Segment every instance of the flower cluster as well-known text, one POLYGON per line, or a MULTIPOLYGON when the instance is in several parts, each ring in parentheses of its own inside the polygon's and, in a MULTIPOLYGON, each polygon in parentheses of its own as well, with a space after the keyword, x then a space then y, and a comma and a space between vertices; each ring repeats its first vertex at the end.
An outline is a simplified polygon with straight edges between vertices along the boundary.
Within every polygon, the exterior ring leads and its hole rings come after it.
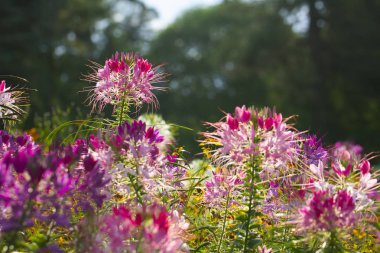
POLYGON ((165 208, 156 204, 149 206, 144 206, 135 210, 129 208, 125 206, 114 208, 112 214, 107 215, 102 218, 100 224, 100 232, 99 234, 102 238, 102 246, 101 244, 97 252, 113 252, 117 253, 128 252, 155 252, 164 253, 189 252, 188 246, 183 241, 184 236, 189 224, 175 211, 168 213, 165 208))
POLYGON ((244 106, 235 108, 235 116, 228 114, 223 121, 215 123, 208 123, 211 127, 215 128, 215 132, 209 132, 203 133, 205 139, 204 144, 215 145, 220 145, 220 148, 213 151, 215 160, 221 164, 242 164, 252 155, 256 154, 257 152, 255 140, 255 134, 256 132, 254 126, 251 121, 252 112, 244 106))
MULTIPOLYGON (((29 134, 16 135, 0 130, 0 252, 136 252, 174 253, 179 252, 261 252, 372 252, 377 250, 375 237, 379 235, 379 173, 373 165, 373 157, 362 155, 360 146, 341 141, 327 150, 317 136, 296 130, 276 110, 236 107, 234 113, 228 113, 221 121, 208 124, 213 130, 203 133, 204 139, 201 143, 207 159, 188 162, 183 147, 171 149, 175 145, 171 129, 160 116, 146 115, 136 120, 130 118, 128 106, 141 107, 143 103, 156 104, 154 83, 163 77, 146 59, 134 54, 117 53, 101 65, 96 65, 90 79, 95 82, 90 99, 94 109, 103 109, 107 103, 114 107, 115 118, 95 122, 107 127, 82 131, 81 126, 71 143, 49 146, 35 143, 29 134)), ((15 119, 21 111, 17 108, 21 93, 9 88, 3 80, 0 84, 0 119, 15 119)))
MULTIPOLYGON (((230 207, 232 203, 240 204, 247 217, 251 220, 253 203, 255 203, 255 209, 261 212, 266 222, 279 225, 289 224, 296 225, 295 231, 311 235, 316 232, 327 231, 332 233, 334 231, 345 232, 350 229, 377 221, 372 214, 378 209, 378 190, 377 173, 371 174, 371 166, 369 160, 361 155, 362 148, 357 145, 339 142, 329 150, 324 148, 321 141, 314 135, 306 135, 296 130, 283 119, 282 115, 268 109, 257 111, 244 107, 236 107, 234 115, 229 114, 220 122, 209 124, 215 131, 203 133, 205 139, 201 144, 213 148, 210 152, 212 161, 221 169, 212 171, 210 179, 205 181, 203 199, 206 204, 217 212, 226 208, 224 213, 218 213, 225 216, 220 243, 225 232, 226 218, 234 215, 234 210, 230 207)), ((245 241, 249 241, 249 225, 243 225, 245 241)), ((263 247, 258 250, 264 252, 270 251, 263 247)), ((258 235, 260 230, 254 230, 258 235)))
POLYGON ((303 231, 332 231, 350 228, 373 221, 372 213, 377 209, 376 201, 378 193, 377 189, 379 185, 377 179, 373 178, 370 172, 371 168, 370 163, 367 159, 361 159, 361 150, 360 146, 346 143, 345 145, 338 143, 331 149, 329 158, 319 160, 318 165, 312 164, 309 165, 310 179, 306 187, 312 191, 305 197, 306 205, 298 210, 302 217, 299 224, 299 229, 303 231))
MULTIPOLYGON (((282 176, 285 178, 294 171, 292 164, 295 164, 299 158, 298 142, 300 142, 297 132, 284 122, 281 115, 267 109, 259 111, 244 107, 236 107, 234 115, 227 114, 226 118, 220 122, 208 124, 216 131, 204 133, 205 139, 202 144, 205 145, 215 145, 219 148, 213 150, 213 159, 217 164, 221 164, 228 168, 233 168, 231 173, 242 176, 246 175, 246 170, 253 166, 257 166, 257 161, 259 161, 260 172, 258 171, 262 180, 268 180, 282 176)), ((206 197, 210 202, 210 196, 216 195, 207 193, 206 197)))
POLYGON ((100 160, 93 154, 98 152, 100 148, 91 147, 83 140, 78 140, 76 145, 53 149, 48 152, 44 152, 41 146, 33 142, 31 136, 25 134, 15 137, 1 130, 0 173, 0 233, 7 233, 21 230, 27 227, 32 227, 36 222, 49 223, 53 222, 54 227, 66 227, 70 225, 72 215, 76 212, 91 211, 95 208, 101 208, 107 196, 105 192, 109 179, 107 168, 104 164, 104 160, 100 160))
MULTIPOLYGON (((163 195, 167 196, 171 193, 175 193, 175 190, 183 186, 181 181, 185 176, 186 171, 183 166, 177 165, 178 161, 176 154, 172 155, 165 155, 158 146, 165 140, 158 130, 153 127, 147 127, 145 123, 141 121, 134 121, 120 125, 115 132, 110 135, 110 142, 116 153, 122 156, 124 162, 117 165, 113 172, 114 176, 115 191, 124 195, 131 194, 130 183, 123 179, 128 178, 135 180, 133 184, 138 184, 142 187, 137 194, 145 195, 145 197, 152 199, 163 195)), ((136 185, 132 187, 136 188, 136 185)))

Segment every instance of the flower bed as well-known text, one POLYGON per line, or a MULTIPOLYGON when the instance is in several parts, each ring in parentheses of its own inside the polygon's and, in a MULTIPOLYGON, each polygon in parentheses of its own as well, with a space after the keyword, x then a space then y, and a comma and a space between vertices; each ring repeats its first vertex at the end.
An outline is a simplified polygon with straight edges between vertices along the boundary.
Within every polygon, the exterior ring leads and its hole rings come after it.
MULTIPOLYGON (((56 144, 36 143, 31 135, 0 131, 0 252, 243 252, 379 252, 379 229, 378 214, 379 210, 378 171, 370 165, 373 155, 364 155, 360 146, 340 141, 327 149, 315 135, 295 129, 291 117, 283 118, 282 114, 268 108, 261 109, 243 106, 236 108, 234 113, 228 113, 219 122, 207 123, 207 131, 201 133, 200 145, 204 154, 203 159, 190 160, 184 156, 182 148, 176 148, 170 125, 156 115, 141 116, 139 120, 131 118, 133 110, 139 110, 144 104, 159 105, 152 90, 160 90, 155 84, 166 76, 145 59, 135 54, 117 53, 102 65, 93 64, 94 73, 87 77, 96 84, 89 88, 89 101, 95 111, 101 111, 107 106, 113 107, 114 119, 81 120, 87 123, 88 130, 84 132, 78 130, 69 143, 56 144)), ((25 90, 8 88, 3 80, 0 86, 0 115, 6 128, 24 112, 25 90)))

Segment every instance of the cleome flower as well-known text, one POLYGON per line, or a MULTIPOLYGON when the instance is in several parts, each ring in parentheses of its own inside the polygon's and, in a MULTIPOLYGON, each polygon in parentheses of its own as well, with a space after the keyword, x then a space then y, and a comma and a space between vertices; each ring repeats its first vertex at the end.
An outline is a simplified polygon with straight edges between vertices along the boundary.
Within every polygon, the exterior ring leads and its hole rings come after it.
POLYGON ((28 100, 24 95, 25 91, 21 89, 11 89, 11 87, 6 87, 6 83, 3 79, 0 84, 0 118, 5 122, 13 122, 18 120, 25 112, 21 107, 26 106, 28 100))
POLYGON ((219 122, 207 124, 216 130, 209 132, 203 133, 205 139, 201 144, 208 145, 214 145, 218 148, 213 151, 213 157, 215 162, 219 164, 230 165, 240 165, 246 162, 249 157, 257 154, 257 145, 254 140, 256 133, 254 126, 251 121, 252 112, 244 106, 240 107, 236 107, 234 116, 228 114, 219 122))
POLYGON ((132 208, 125 206, 121 206, 117 208, 113 208, 113 212, 101 218, 100 229, 98 237, 106 239, 101 244, 97 252, 113 252, 117 253, 128 252, 155 252, 164 253, 187 252, 189 251, 188 247, 183 240, 186 231, 189 225, 181 215, 175 210, 170 213, 165 210, 165 208, 156 204, 148 206, 144 206, 136 208, 132 208))
POLYGON ((328 191, 317 191, 313 192, 312 198, 308 201, 307 205, 299 210, 299 214, 302 216, 301 229, 304 230, 320 230, 331 231, 337 228, 350 227, 353 225, 356 219, 355 208, 355 199, 349 194, 347 190, 341 190, 334 194, 328 191))
POLYGON ((132 176, 141 187, 139 193, 143 195, 145 199, 156 199, 157 202, 165 196, 169 198, 173 194, 177 194, 175 189, 183 188, 183 180, 187 174, 182 161, 176 154, 170 155, 166 154, 159 148, 166 149, 165 140, 157 128, 152 127, 147 127, 146 123, 140 120, 136 120, 130 123, 126 122, 119 126, 110 133, 109 137, 109 141, 115 152, 122 157, 122 163, 117 164, 112 171, 113 177, 113 184, 115 191, 125 196, 129 195, 130 191, 130 182, 124 179, 132 176))
POLYGON ((31 136, 27 135, 13 136, 4 131, 0 131, 0 239, 8 233, 13 233, 35 225, 35 223, 54 222, 56 226, 63 227, 71 226, 73 212, 84 211, 92 211, 97 208, 101 208, 108 195, 106 189, 110 179, 107 171, 109 164, 106 164, 99 154, 110 149, 105 145, 98 145, 101 141, 92 136, 89 146, 85 140, 77 140, 76 144, 71 146, 51 148, 50 152, 44 152, 43 147, 33 142, 31 136))
POLYGON ((230 206, 231 204, 240 205, 235 199, 240 195, 240 189, 244 183, 244 179, 246 175, 244 171, 240 169, 232 170, 228 170, 223 168, 219 168, 215 171, 212 171, 212 177, 205 182, 205 190, 204 199, 209 207, 221 207, 226 204, 224 202, 227 198, 231 198, 231 201, 227 204, 230 206))
POLYGON ((236 107, 234 115, 228 114, 222 121, 214 123, 208 123, 208 125, 214 128, 213 132, 202 133, 205 139, 202 143, 204 145, 213 145, 217 147, 212 152, 213 160, 218 164, 226 166, 242 166, 256 157, 260 158, 261 168, 260 175, 263 180, 271 179, 290 174, 291 170, 289 164, 298 162, 300 154, 298 149, 299 133, 290 127, 282 117, 282 115, 267 109, 260 111, 254 111, 244 106, 240 107, 236 107))
POLYGON ((95 87, 88 88, 91 94, 89 100, 93 107, 93 112, 97 107, 101 112, 105 106, 105 105, 110 104, 114 106, 120 105, 120 103, 126 103, 121 106, 133 105, 140 108, 144 103, 156 105, 158 103, 153 91, 154 90, 163 89, 152 85, 163 80, 164 74, 162 73, 157 73, 158 67, 152 67, 152 64, 145 59, 133 53, 120 53, 116 52, 111 58, 106 60, 103 66, 95 63, 93 67, 94 73, 87 76, 88 80, 96 83, 95 87))

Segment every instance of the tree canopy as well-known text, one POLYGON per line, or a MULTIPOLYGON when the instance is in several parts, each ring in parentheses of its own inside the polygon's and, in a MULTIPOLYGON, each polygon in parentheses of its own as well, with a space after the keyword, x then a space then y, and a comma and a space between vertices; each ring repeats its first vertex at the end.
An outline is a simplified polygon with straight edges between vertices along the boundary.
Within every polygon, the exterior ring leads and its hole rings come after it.
POLYGON ((1 18, 0 29, 2 35, 0 39, 0 75, 12 75, 22 77, 29 81, 26 85, 18 79, 13 80, 16 84, 39 90, 32 94, 32 108, 28 126, 30 126, 35 113, 41 114, 47 111, 51 111, 53 107, 66 107, 73 103, 82 109, 87 110, 83 103, 87 94, 77 93, 90 84, 83 81, 83 75, 89 72, 89 60, 96 61, 102 61, 117 50, 122 51, 140 50, 146 42, 147 22, 156 15, 155 11, 149 8, 137 0, 120 1, 116 0, 96 0, 92 1, 78 0, 60 0, 54 1, 38 0, 34 1, 24 0, 19 1, 5 0, 1 5, 0 14, 1 18))
POLYGON ((299 115, 299 124, 302 128, 311 129, 330 141, 335 141, 341 138, 359 142, 370 148, 376 148, 375 136, 379 139, 376 129, 380 129, 380 122, 376 120, 379 103, 378 87, 379 73, 376 69, 380 66, 379 57, 379 33, 375 32, 379 19, 379 4, 371 1, 296 1, 268 0, 266 1, 225 1, 218 5, 207 8, 191 10, 158 35, 151 44, 150 57, 156 61, 168 63, 166 69, 172 75, 170 84, 171 92, 160 96, 161 110, 171 120, 200 130, 199 120, 214 120, 221 117, 222 113, 214 114, 217 109, 229 111, 236 105, 274 106, 289 115, 294 114, 299 115), (305 32, 294 32, 294 23, 288 21, 301 13, 307 16, 305 32), (178 110, 171 110, 174 104, 178 110))

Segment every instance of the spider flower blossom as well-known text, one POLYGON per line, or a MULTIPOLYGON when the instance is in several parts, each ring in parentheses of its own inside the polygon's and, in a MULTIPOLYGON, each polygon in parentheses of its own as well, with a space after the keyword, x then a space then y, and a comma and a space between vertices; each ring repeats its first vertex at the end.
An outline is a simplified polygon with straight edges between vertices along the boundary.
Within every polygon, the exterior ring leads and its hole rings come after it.
POLYGON ((102 218, 100 226, 100 237, 107 238, 104 242, 99 252, 113 252, 117 253, 128 252, 155 252, 164 253, 187 252, 189 251, 188 247, 183 240, 186 231, 189 225, 181 215, 176 211, 169 213, 162 207, 154 203, 153 205, 140 207, 136 211, 132 210, 125 206, 114 208, 112 214, 107 215, 102 218))
POLYGON ((120 53, 116 52, 111 58, 106 60, 104 66, 96 64, 94 68, 96 72, 88 76, 89 81, 93 81, 97 84, 94 88, 90 88, 91 93, 90 102, 93 106, 93 111, 97 106, 101 111, 107 103, 114 106, 120 104, 121 101, 125 101, 125 103, 134 105, 139 107, 144 103, 153 104, 157 104, 157 100, 152 90, 163 89, 159 87, 153 86, 153 84, 159 82, 163 79, 164 75, 163 73, 157 73, 157 67, 152 67, 152 64, 147 60, 137 55, 130 53, 120 53))
POLYGON ((240 164, 246 162, 249 156, 257 154, 257 145, 254 140, 256 132, 254 126, 251 121, 252 113, 250 109, 248 109, 244 106, 240 107, 236 107, 234 116, 227 114, 224 121, 213 123, 207 123, 216 130, 215 131, 203 133, 205 139, 202 144, 208 144, 220 146, 221 147, 213 151, 216 162, 226 164, 240 164))
POLYGON ((286 120, 283 120, 282 115, 268 109, 258 112, 257 120, 259 128, 258 131, 260 152, 264 158, 262 162, 262 170, 260 174, 260 177, 265 180, 270 180, 282 176, 291 174, 296 164, 300 158, 299 145, 299 133, 294 130, 291 126, 286 123, 286 120))
POLYGON ((236 107, 234 115, 227 114, 224 121, 208 124, 216 130, 213 132, 202 133, 205 137, 203 144, 217 145, 217 149, 213 151, 214 160, 218 163, 226 165, 241 165, 246 162, 251 158, 258 156, 262 158, 262 166, 261 177, 265 179, 277 177, 283 174, 289 173, 289 163, 295 162, 298 158, 298 148, 297 150, 298 133, 294 131, 284 121, 281 114, 265 110, 261 112, 255 112, 256 117, 252 117, 253 111, 244 106, 240 107, 236 107))
POLYGON ((135 165, 133 163, 129 169, 132 174, 138 174, 149 179, 152 168, 157 158, 160 154, 160 151, 157 145, 163 142, 164 138, 159 133, 159 131, 152 127, 147 128, 144 122, 135 120, 131 123, 126 122, 123 124, 117 127, 116 131, 110 135, 110 142, 114 149, 120 154, 124 156, 125 160, 130 161, 135 161, 135 165), (133 173, 132 167, 136 167, 133 173))
POLYGON ((328 156, 328 152, 322 147, 321 139, 319 141, 315 135, 311 136, 309 135, 303 142, 303 149, 305 157, 305 161, 306 165, 315 164, 313 165, 318 165, 321 160, 324 164, 326 161, 328 156))
POLYGON ((24 113, 24 111, 21 107, 27 102, 27 99, 23 96, 25 91, 21 90, 12 90, 11 87, 5 87, 7 86, 5 80, 2 80, 0 84, 0 119, 4 119, 6 121, 13 121, 18 119, 18 117, 24 113))
POLYGON ((353 225, 356 219, 355 208, 355 199, 349 194, 347 190, 341 190, 334 194, 328 191, 319 191, 313 192, 312 198, 308 202, 307 206, 300 209, 298 213, 302 215, 301 229, 306 230, 318 230, 331 231, 338 228, 349 227, 353 225))
POLYGON ((243 170, 239 169, 233 170, 235 171, 220 168, 219 170, 213 171, 211 179, 205 182, 205 189, 204 200, 212 207, 220 207, 224 205, 223 203, 228 197, 232 200, 227 204, 231 205, 232 203, 237 205, 239 203, 235 200, 242 194, 239 189, 244 183, 244 178, 247 176, 243 170))

